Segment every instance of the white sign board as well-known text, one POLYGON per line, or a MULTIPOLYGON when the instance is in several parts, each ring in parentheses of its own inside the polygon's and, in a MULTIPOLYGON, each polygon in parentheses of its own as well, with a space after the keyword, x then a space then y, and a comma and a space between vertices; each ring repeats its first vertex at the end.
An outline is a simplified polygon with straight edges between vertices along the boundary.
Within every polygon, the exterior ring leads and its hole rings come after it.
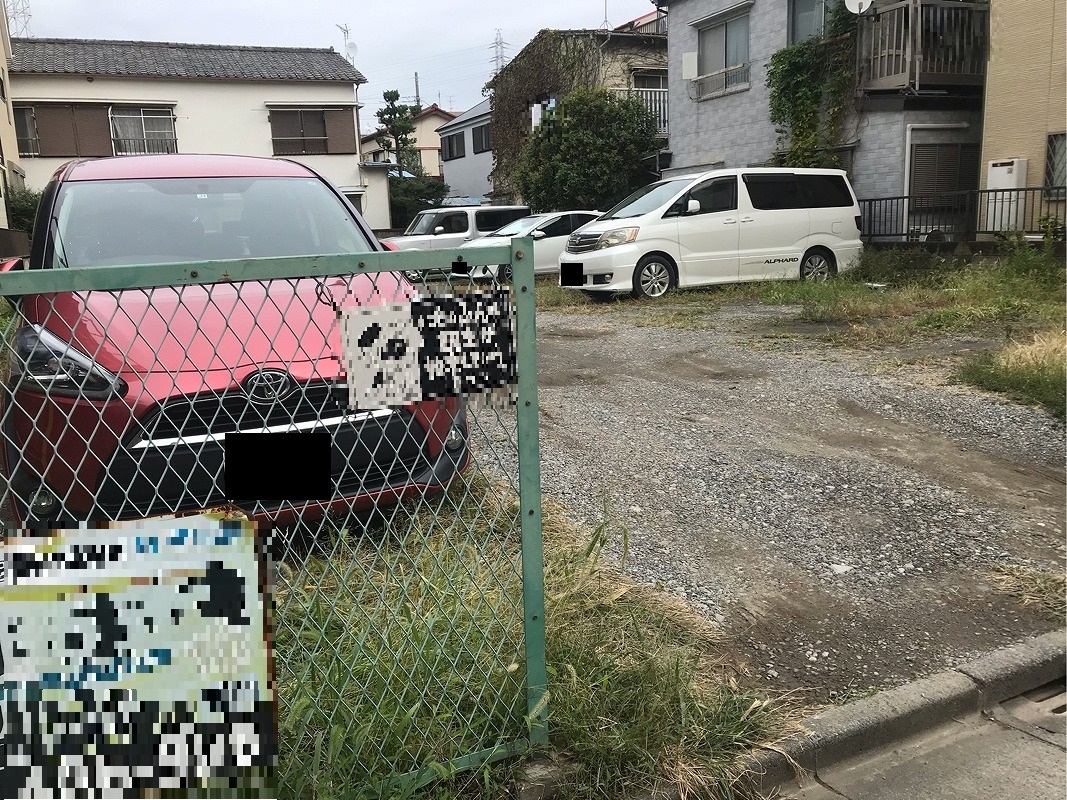
POLYGON ((213 515, 122 524, 112 528, 53 531, 46 536, 6 536, 0 551, 0 797, 136 797, 155 790, 199 788, 273 766, 276 727, 270 655, 264 553, 253 524, 213 515))

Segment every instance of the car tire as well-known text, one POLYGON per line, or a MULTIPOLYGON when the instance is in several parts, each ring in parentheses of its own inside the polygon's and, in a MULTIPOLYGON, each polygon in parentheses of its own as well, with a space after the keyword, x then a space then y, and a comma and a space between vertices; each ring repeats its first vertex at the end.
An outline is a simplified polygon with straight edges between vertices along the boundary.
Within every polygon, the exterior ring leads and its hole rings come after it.
POLYGON ((666 257, 658 255, 645 255, 638 263, 634 271, 631 294, 636 298, 657 299, 666 295, 674 284, 674 266, 666 257))
POLYGON ((503 284, 511 284, 513 281, 513 266, 509 263, 499 266, 497 273, 498 281, 503 284))
POLYGON ((585 290, 581 293, 591 301, 595 303, 604 303, 611 302, 615 296, 613 292, 607 291, 591 291, 585 290))
POLYGON ((824 282, 837 275, 837 269, 833 253, 823 248, 813 248, 804 254, 800 267, 800 280, 812 282, 824 282))

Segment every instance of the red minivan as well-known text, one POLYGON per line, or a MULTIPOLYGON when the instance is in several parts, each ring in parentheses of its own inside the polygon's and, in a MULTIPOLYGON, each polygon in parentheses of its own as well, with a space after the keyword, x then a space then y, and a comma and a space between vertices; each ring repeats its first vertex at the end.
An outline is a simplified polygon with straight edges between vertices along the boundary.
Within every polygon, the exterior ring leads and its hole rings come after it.
MULTIPOLYGON (((401 408, 349 410, 337 310, 341 306, 402 302, 413 297, 413 287, 398 273, 111 291, 95 290, 8 298, 15 308, 0 418, 0 457, 16 524, 133 519, 188 512, 223 505, 224 443, 227 432, 330 432, 332 500, 259 502, 247 512, 275 522, 317 519, 329 511, 355 511, 445 487, 469 460, 465 404, 458 398, 419 402, 401 408)), ((44 269, 371 252, 384 249, 352 206, 322 177, 298 162, 266 158, 172 154, 75 161, 57 171, 43 193, 28 263, 3 265, 44 269)), ((263 470, 302 470, 282 453, 263 470)))

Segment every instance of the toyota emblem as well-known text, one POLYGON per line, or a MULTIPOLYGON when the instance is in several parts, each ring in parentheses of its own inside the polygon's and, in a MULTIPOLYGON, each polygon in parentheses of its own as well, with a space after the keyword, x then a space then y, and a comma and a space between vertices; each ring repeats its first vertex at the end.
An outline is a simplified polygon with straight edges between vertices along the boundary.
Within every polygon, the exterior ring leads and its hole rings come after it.
POLYGON ((280 370, 264 369, 251 374, 242 382, 242 388, 246 395, 253 404, 264 405, 276 403, 285 399, 295 391, 296 387, 295 382, 288 373, 280 370))

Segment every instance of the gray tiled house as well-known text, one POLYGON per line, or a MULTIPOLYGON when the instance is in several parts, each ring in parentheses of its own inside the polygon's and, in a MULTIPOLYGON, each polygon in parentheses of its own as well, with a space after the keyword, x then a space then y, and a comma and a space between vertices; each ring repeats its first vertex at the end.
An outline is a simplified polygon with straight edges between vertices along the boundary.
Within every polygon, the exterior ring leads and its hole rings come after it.
MULTIPOLYGON (((982 103, 988 36, 988 2, 981 0, 875 0, 874 7, 858 19, 855 109, 847 123, 838 156, 851 175, 859 198, 979 188, 982 103)), ((833 0, 657 0, 667 11, 669 91, 672 163, 666 175, 724 166, 758 165, 770 162, 779 146, 778 135, 769 118, 768 61, 777 50, 822 32, 833 0)))

